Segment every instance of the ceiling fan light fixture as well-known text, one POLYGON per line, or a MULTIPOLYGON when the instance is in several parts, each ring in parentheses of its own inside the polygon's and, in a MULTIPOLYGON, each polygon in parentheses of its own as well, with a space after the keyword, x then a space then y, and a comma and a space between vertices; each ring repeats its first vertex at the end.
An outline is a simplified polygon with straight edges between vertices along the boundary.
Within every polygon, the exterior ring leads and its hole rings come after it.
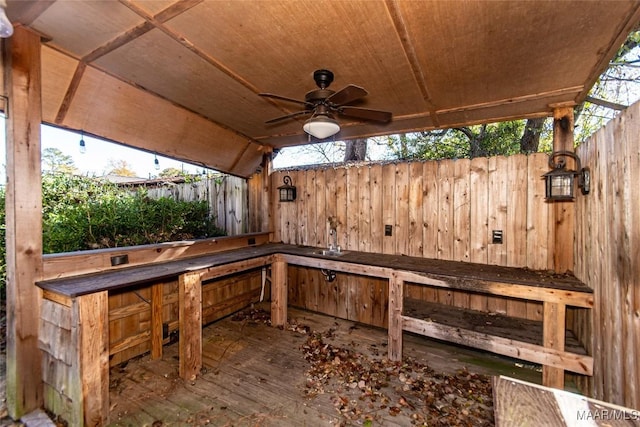
POLYGON ((313 136, 318 139, 325 139, 336 134, 340 131, 340 127, 337 121, 326 115, 317 115, 306 121, 303 126, 303 130, 307 133, 313 136))
POLYGON ((7 38, 12 36, 13 32, 13 26, 9 20, 6 14, 7 3, 6 0, 0 0, 0 38, 7 38))

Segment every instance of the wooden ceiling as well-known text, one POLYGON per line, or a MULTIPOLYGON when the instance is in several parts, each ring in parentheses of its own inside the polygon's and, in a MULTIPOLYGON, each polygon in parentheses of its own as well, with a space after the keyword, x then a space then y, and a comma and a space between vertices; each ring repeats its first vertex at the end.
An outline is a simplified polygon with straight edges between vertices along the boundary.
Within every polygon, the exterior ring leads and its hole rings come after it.
POLYGON ((640 3, 632 0, 606 1, 549 1, 261 0, 126 0, 92 1, 9 0, 7 14, 14 24, 28 27, 42 35, 43 117, 47 123, 69 128, 242 176, 250 176, 257 168, 265 151, 311 142, 301 128, 305 118, 265 126, 266 120, 298 110, 299 105, 262 98, 257 93, 268 92, 299 99, 315 87, 312 71, 324 67, 336 73, 331 89, 337 90, 348 84, 363 86, 370 94, 357 106, 392 111, 394 120, 385 125, 340 118, 341 131, 336 140, 548 115, 555 106, 579 103, 640 18, 640 3))

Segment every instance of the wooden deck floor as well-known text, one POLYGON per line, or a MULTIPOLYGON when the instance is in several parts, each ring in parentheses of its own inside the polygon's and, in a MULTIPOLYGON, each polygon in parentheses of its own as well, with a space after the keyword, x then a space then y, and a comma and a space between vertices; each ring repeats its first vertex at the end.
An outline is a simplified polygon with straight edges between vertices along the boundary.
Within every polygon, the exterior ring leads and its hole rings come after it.
MULTIPOLYGON (((310 334, 270 327, 260 322, 245 319, 240 321, 227 318, 206 327, 203 332, 203 355, 205 366, 201 375, 196 381, 186 382, 178 377, 177 344, 165 346, 162 360, 151 360, 147 355, 110 370, 111 421, 113 426, 158 426, 203 425, 232 426, 401 425, 412 425, 411 408, 422 403, 413 401, 398 385, 389 384, 389 403, 378 395, 377 403, 363 397, 363 391, 353 385, 328 387, 312 398, 309 388, 307 383, 310 364, 305 358, 304 346, 310 334), (410 410, 395 413, 392 408, 398 405, 396 399, 410 410), (338 394, 345 402, 337 401, 338 394)), ((419 337, 406 336, 404 356, 431 367, 436 373, 454 373, 464 367, 471 373, 493 375, 502 374, 540 383, 540 373, 534 369, 519 367, 511 361, 484 353, 446 345, 419 337)), ((353 353, 381 361, 386 354, 386 331, 315 313, 291 309, 288 316, 295 324, 309 326, 311 330, 324 333, 327 344, 346 348, 353 353)))

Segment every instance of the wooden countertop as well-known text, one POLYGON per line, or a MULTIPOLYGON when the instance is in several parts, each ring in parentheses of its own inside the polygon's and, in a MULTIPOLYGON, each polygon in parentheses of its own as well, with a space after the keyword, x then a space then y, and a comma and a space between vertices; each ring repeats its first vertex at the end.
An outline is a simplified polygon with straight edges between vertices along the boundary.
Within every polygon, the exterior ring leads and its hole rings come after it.
POLYGON ((220 252, 209 255, 131 267, 120 267, 96 273, 36 282, 40 288, 69 297, 75 297, 95 292, 113 290, 155 281, 174 278, 184 273, 220 266, 256 258, 282 254, 300 256, 308 258, 329 259, 339 262, 380 267, 422 274, 438 279, 455 279, 462 289, 472 290, 474 281, 497 282, 587 293, 594 293, 591 289, 572 275, 518 268, 414 257, 353 251, 345 251, 341 256, 323 255, 319 253, 321 248, 272 243, 220 252))

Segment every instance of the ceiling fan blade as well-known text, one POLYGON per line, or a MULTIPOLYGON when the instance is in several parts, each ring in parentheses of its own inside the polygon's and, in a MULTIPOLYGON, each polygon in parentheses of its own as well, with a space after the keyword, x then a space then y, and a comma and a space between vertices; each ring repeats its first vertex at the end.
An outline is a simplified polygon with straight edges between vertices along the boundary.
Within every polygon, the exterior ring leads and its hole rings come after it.
POLYGON ((270 124, 278 122, 283 120, 292 118, 303 115, 310 114, 312 113, 312 110, 302 110, 304 111, 300 111, 277 117, 269 120, 264 123, 266 124, 270 124))
POLYGON ((259 93, 258 95, 263 97, 275 99, 299 104, 313 107, 313 104, 309 103, 305 101, 295 99, 286 97, 279 95, 268 93, 259 93))
POLYGON ((350 103, 363 97, 369 93, 363 88, 355 85, 349 85, 328 97, 327 101, 333 104, 338 106, 350 103))
POLYGON ((345 106, 337 109, 338 113, 343 115, 357 118, 367 120, 377 121, 381 122, 386 123, 390 121, 392 117, 392 113, 387 111, 368 109, 355 107, 345 106))

